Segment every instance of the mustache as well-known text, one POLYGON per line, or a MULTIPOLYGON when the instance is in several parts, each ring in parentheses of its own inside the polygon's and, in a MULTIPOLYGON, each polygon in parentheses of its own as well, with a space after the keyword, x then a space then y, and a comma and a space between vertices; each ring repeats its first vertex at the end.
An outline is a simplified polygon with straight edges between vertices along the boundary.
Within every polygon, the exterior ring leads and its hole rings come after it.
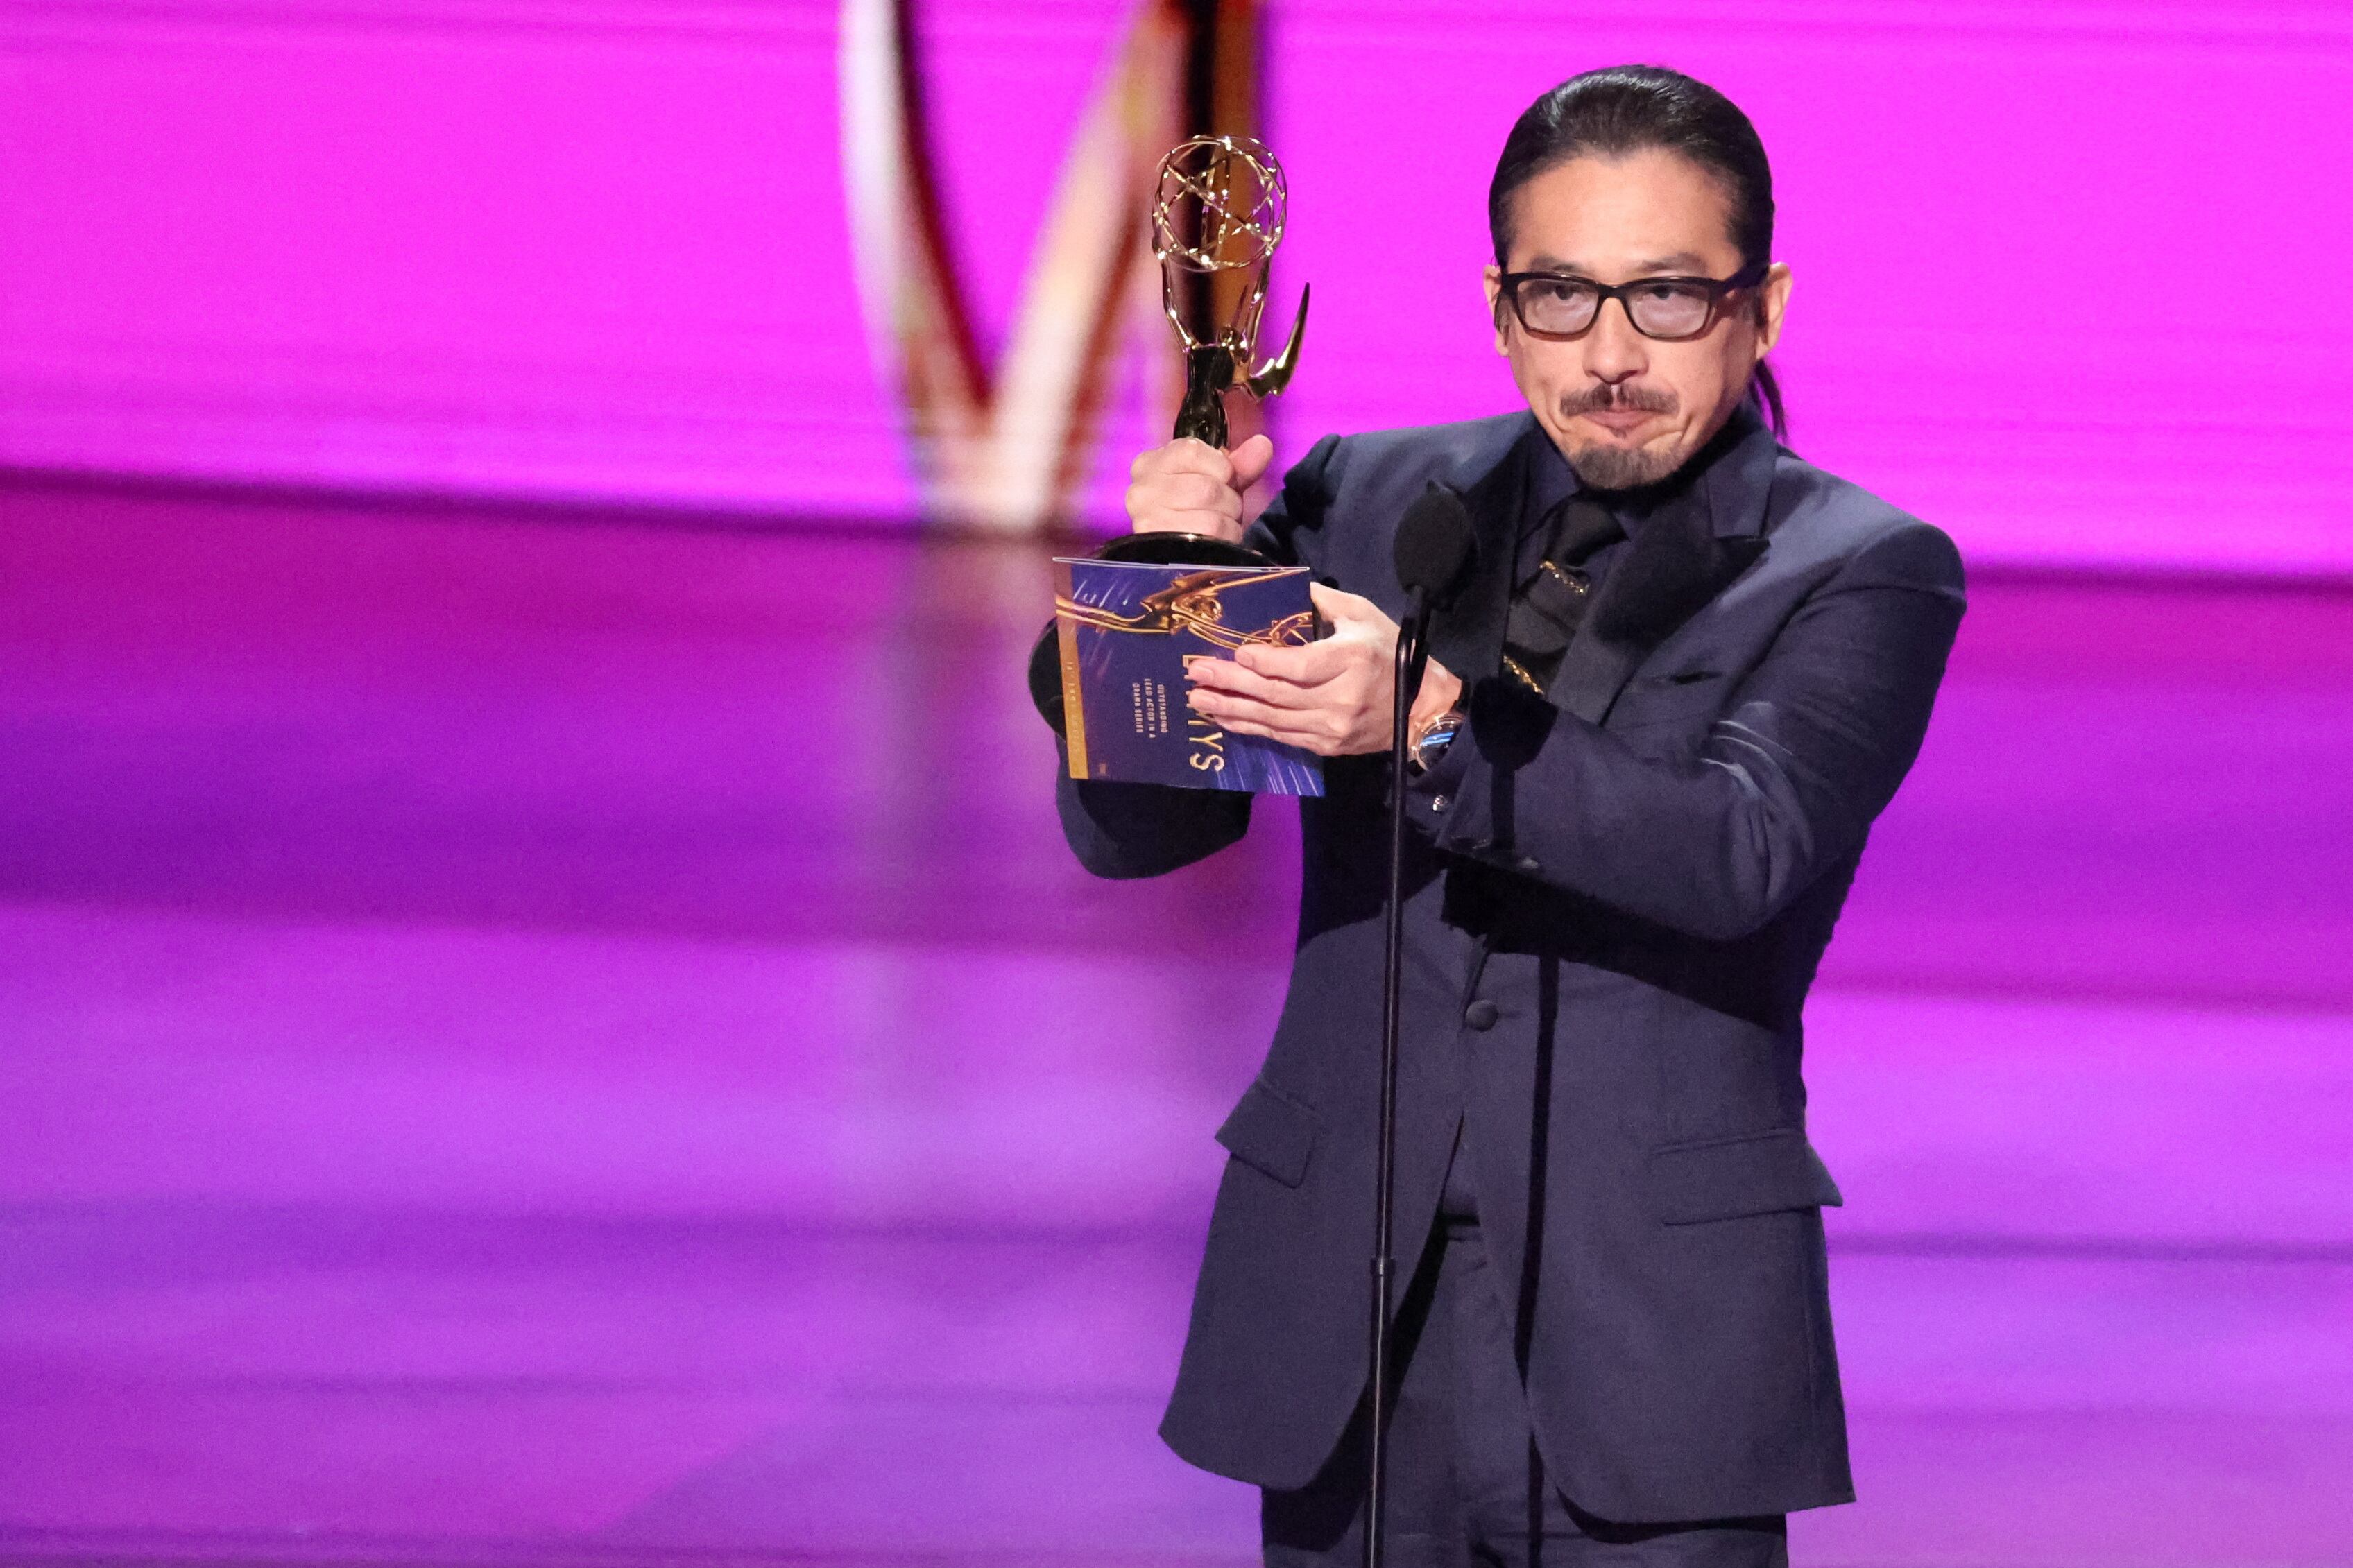
POLYGON ((1667 415, 1675 412, 1679 402, 1671 392, 1626 384, 1599 384, 1582 391, 1563 395, 1558 406, 1562 418, 1602 411, 1635 411, 1667 415))

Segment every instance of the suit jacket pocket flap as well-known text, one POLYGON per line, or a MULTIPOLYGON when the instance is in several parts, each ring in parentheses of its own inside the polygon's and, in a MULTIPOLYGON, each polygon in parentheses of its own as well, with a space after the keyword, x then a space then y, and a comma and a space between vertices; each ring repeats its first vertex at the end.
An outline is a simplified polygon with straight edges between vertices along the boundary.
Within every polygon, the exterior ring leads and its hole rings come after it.
POLYGON ((1607 727, 1614 731, 1672 722, 1690 724, 1703 717, 1711 718, 1729 701, 1730 684, 1722 677, 1712 677, 1681 684, 1642 679, 1629 685, 1611 710, 1607 727))
POLYGON ((1296 1187, 1302 1184, 1321 1124, 1311 1110, 1261 1081, 1254 1081, 1216 1134, 1217 1140, 1237 1158, 1286 1186, 1296 1187))
POLYGON ((1654 1149, 1650 1159, 1651 1186, 1658 1216, 1668 1225, 1683 1225, 1810 1207, 1841 1205, 1843 1197, 1799 1129, 1790 1128, 1731 1138, 1654 1149))

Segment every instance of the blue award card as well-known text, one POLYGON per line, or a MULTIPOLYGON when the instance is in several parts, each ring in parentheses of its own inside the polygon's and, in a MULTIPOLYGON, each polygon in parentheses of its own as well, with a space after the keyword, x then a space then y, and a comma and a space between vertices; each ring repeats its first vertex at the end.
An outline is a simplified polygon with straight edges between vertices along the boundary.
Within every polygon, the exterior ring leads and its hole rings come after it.
POLYGON ((1057 617, 1071 776, 1076 778, 1297 795, 1323 795, 1321 762, 1312 752, 1269 740, 1227 733, 1187 706, 1186 661, 1203 657, 1228 658, 1247 644, 1297 645, 1314 641, 1318 633, 1306 568, 1211 567, 1059 558, 1054 562, 1057 617))

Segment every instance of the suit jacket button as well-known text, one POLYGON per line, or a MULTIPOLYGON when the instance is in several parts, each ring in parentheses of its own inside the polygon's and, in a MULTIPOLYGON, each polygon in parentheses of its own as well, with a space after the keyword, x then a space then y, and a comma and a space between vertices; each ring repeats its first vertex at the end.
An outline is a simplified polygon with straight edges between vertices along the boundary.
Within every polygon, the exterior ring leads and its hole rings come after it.
POLYGON ((1491 1029, 1500 1019, 1500 1008, 1492 1001, 1481 999, 1472 1002, 1465 1011, 1464 1022, 1472 1029, 1481 1031, 1491 1029))

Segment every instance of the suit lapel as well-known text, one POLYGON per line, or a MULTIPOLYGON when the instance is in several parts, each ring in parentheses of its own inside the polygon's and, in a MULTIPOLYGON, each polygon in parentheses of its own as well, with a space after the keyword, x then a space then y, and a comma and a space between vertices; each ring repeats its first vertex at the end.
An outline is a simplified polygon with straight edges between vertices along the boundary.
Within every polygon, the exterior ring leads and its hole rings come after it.
POLYGON ((1641 527, 1625 554, 1610 568, 1549 689, 1557 706, 1594 723, 1602 722, 1630 678, 1651 651, 1747 570, 1767 547, 1764 532, 1777 448, 1769 432, 1744 407, 1721 438, 1729 440, 1685 493, 1662 505, 1641 527))
POLYGON ((1767 546, 1763 537, 1717 538, 1707 527, 1704 509, 1676 506, 1652 517, 1605 580, 1583 626, 1569 646, 1548 694, 1558 706, 1595 723, 1602 721, 1633 672, 1658 646, 1746 570, 1767 546))

